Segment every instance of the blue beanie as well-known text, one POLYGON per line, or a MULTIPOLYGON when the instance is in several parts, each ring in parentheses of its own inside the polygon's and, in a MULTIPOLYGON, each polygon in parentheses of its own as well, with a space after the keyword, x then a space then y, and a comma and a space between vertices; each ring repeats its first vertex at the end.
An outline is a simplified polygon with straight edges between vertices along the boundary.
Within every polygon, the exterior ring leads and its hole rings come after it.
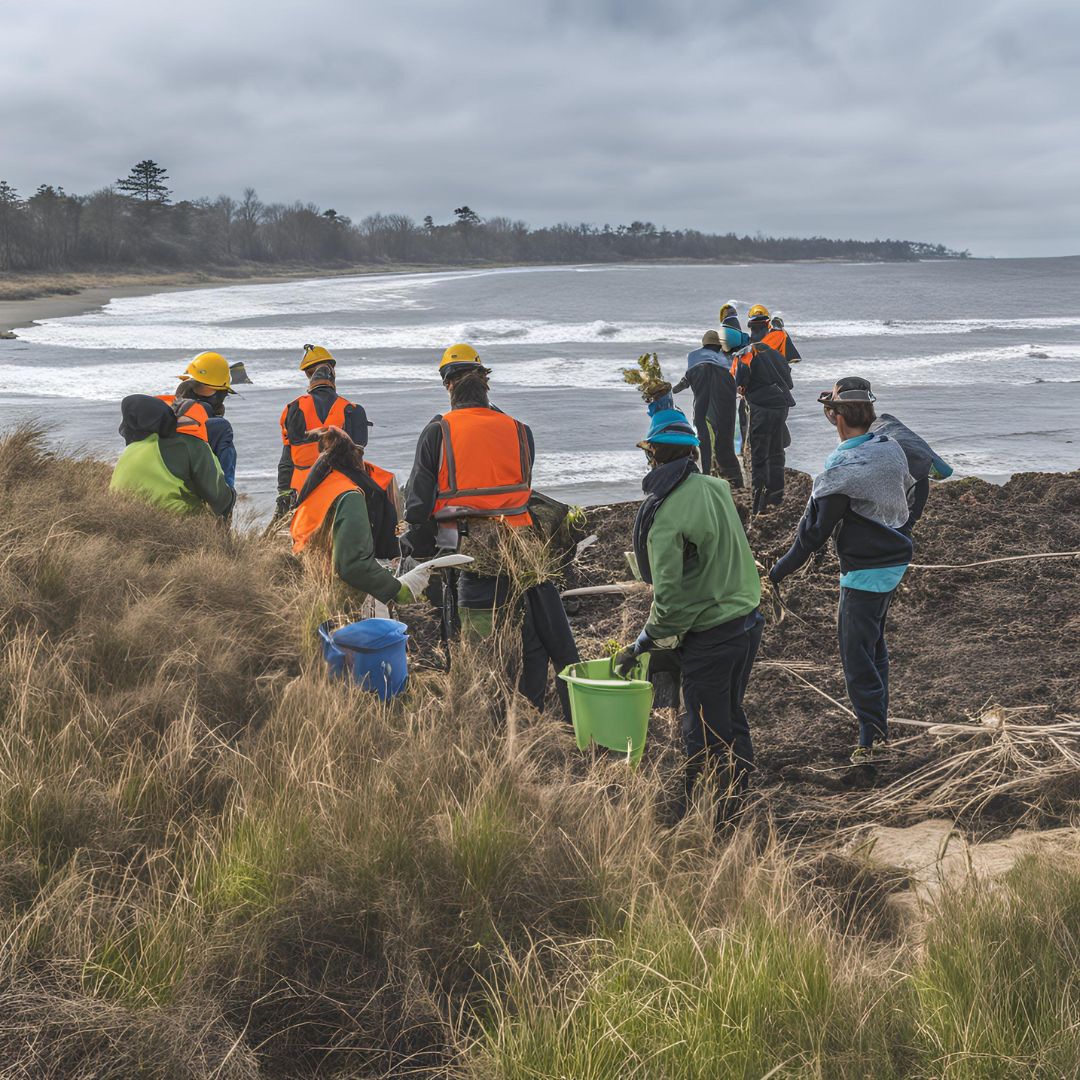
POLYGON ((684 445, 698 447, 700 444, 693 427, 689 423, 684 413, 678 409, 672 408, 655 413, 652 417, 648 433, 643 441, 648 443, 684 445))

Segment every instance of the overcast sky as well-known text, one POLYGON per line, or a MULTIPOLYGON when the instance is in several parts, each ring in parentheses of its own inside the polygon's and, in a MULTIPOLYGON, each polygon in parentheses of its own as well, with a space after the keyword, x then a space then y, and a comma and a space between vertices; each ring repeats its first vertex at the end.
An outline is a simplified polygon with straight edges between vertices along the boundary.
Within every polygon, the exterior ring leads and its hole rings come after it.
POLYGON ((82 194, 111 182, 144 156, 167 165, 177 197, 239 193, 250 184, 265 201, 312 201, 358 218, 376 210, 445 219, 464 202, 484 216, 507 215, 538 225, 563 221, 620 222, 638 219, 715 231, 923 239, 997 256, 1080 254, 1080 0, 424 0, 188 1, 161 5, 144 0, 41 0, 5 5, 0 66, 0 174, 26 194, 45 181, 82 194))

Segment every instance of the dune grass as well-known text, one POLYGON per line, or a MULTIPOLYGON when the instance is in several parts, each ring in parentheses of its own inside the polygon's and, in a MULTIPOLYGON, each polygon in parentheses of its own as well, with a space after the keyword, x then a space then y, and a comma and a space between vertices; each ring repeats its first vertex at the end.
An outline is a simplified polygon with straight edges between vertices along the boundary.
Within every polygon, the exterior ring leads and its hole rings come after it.
POLYGON ((0 439, 0 476, 6 496, 0 588, 0 1076, 45 1078, 466 1077, 986 1076, 1071 1075, 1080 1067, 1077 1027, 1080 870, 1067 864, 1022 866, 1006 883, 948 896, 921 935, 910 939, 862 868, 837 856, 784 848, 761 822, 732 838, 713 839, 707 804, 672 831, 657 825, 661 778, 577 754, 560 720, 540 717, 510 691, 489 649, 461 647, 451 673, 423 672, 393 704, 325 679, 312 632, 327 600, 282 546, 173 517, 107 492, 108 469, 97 462, 54 457, 34 431, 0 439))

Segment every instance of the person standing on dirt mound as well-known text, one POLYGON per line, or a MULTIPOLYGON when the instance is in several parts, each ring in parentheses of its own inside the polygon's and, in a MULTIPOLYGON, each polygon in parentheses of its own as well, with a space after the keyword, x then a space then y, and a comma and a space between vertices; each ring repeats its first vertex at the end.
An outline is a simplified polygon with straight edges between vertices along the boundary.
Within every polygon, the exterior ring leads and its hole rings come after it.
POLYGON ((645 495, 634 524, 634 550, 642 579, 653 584, 653 601, 645 626, 632 646, 622 649, 613 660, 616 673, 626 676, 642 654, 657 649, 675 649, 680 660, 685 711, 682 727, 687 758, 682 796, 676 807, 677 816, 684 816, 698 778, 708 764, 720 770, 726 796, 720 805, 717 825, 734 819, 740 807, 753 763, 752 739, 742 702, 762 635, 763 619, 760 613, 760 578, 726 480, 702 475, 697 466, 698 440, 681 410, 650 410, 651 426, 642 443, 651 469, 642 484, 645 495))
MULTIPOLYGON (((436 551, 457 551, 463 537, 470 537, 469 546, 491 546, 494 527, 531 528, 535 524, 529 509, 535 448, 530 428, 491 405, 489 398, 489 369, 483 365, 475 348, 459 343, 444 350, 438 369, 450 399, 450 411, 433 419, 421 433, 406 490, 405 517, 409 527, 400 542, 403 557, 434 555, 436 551)), ((546 581, 524 590, 522 597, 522 662, 519 689, 538 710, 544 706, 549 660, 557 672, 580 659, 559 593, 553 582, 546 581)), ((511 600, 511 580, 499 567, 496 573, 459 572, 455 589, 444 598, 444 634, 448 636, 458 628, 475 641, 492 636, 497 616, 511 600)), ((569 699, 564 682, 555 680, 565 719, 570 722, 569 699)))
POLYGON ((801 355, 786 330, 783 319, 778 315, 772 316, 767 308, 760 303, 751 308, 748 317, 748 327, 751 342, 761 341, 777 351, 790 364, 798 363, 801 359, 801 355))
POLYGON ((792 394, 793 382, 789 365, 779 353, 763 341, 751 342, 749 346, 735 354, 731 367, 731 373, 749 411, 749 433, 752 479, 752 511, 756 514, 765 512, 782 502, 785 488, 786 447, 790 442, 786 423, 789 411, 796 403, 792 394))
POLYGON ((836 428, 841 444, 826 460, 824 471, 814 479, 812 493, 790 550, 768 570, 774 588, 803 565, 833 537, 841 569, 838 617, 838 639, 847 692, 859 724, 859 742, 850 759, 855 764, 870 763, 886 754, 888 741, 889 659, 884 632, 890 603, 912 557, 912 540, 902 531, 909 517, 908 493, 914 484, 900 443, 870 430, 875 420, 874 397, 866 380, 848 377, 818 396, 826 417, 836 428))
POLYGON ((286 517, 293 509, 308 472, 319 455, 317 434, 327 426, 335 426, 344 431, 356 446, 367 447, 370 423, 363 407, 338 394, 336 387, 336 360, 325 347, 306 344, 299 368, 309 378, 307 391, 287 404, 281 415, 280 424, 283 447, 278 466, 278 493, 274 518, 286 517))
MULTIPOLYGON (((708 330, 702 338, 702 347, 687 354, 687 373, 671 390, 675 395, 690 387, 694 390, 694 421, 701 447, 701 471, 706 475, 720 475, 734 488, 743 488, 743 475, 734 447, 734 433, 736 417, 736 386, 723 351, 720 334, 714 330, 708 330)), ((724 326, 725 334, 731 330, 724 326)))

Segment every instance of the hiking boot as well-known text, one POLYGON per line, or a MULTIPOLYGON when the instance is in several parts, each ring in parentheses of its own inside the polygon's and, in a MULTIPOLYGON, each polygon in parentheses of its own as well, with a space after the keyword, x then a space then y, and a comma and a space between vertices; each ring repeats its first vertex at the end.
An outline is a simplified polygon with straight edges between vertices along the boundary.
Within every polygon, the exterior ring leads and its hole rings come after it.
POLYGON ((851 755, 850 760, 853 765, 872 764, 877 764, 891 757, 888 741, 880 740, 869 746, 858 746, 851 755))

